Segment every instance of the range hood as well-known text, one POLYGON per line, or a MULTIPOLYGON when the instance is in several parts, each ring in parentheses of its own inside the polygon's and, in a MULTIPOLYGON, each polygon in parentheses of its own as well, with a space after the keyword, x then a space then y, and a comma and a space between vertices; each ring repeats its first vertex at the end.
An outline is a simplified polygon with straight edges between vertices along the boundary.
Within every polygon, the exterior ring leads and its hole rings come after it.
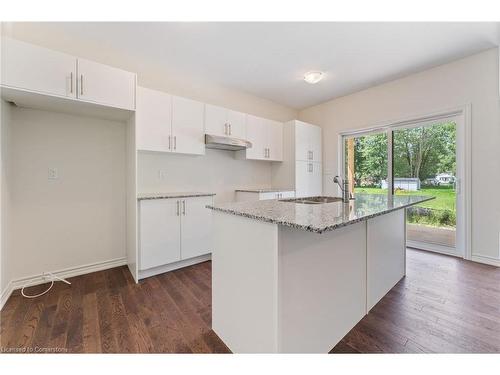
POLYGON ((205 142, 206 148, 210 148, 215 149, 236 151, 240 150, 244 150, 252 147, 252 143, 248 141, 240 139, 228 137, 207 134, 205 136, 205 142))

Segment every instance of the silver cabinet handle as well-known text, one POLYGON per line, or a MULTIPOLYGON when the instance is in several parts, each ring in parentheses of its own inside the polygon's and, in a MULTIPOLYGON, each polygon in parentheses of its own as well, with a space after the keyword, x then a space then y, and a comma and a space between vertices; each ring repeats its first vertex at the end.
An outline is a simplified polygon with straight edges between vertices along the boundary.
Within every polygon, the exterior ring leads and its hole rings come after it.
POLYGON ((184 200, 182 201, 183 207, 183 214, 185 217, 186 213, 186 201, 184 200))
POLYGON ((168 138, 168 149, 171 150, 171 135, 169 135, 168 138))
POLYGON ((266 149, 268 150, 268 158, 270 158, 270 148, 266 149))
POLYGON ((174 136, 174 150, 176 150, 176 136, 174 136))
POLYGON ((232 135, 232 127, 230 123, 229 126, 229 135, 232 135))
POLYGON ((70 92, 72 95, 73 91, 73 72, 71 72, 70 75, 70 92))
POLYGON ((228 135, 228 125, 226 122, 224 125, 224 134, 227 135, 228 135))
POLYGON ((310 163, 308 165, 308 172, 313 172, 313 165, 314 164, 310 163))
POLYGON ((83 85, 83 74, 81 74, 80 81, 80 95, 83 95, 84 94, 83 85))
POLYGON ((177 201, 176 204, 176 213, 178 217, 180 214, 180 201, 177 201))

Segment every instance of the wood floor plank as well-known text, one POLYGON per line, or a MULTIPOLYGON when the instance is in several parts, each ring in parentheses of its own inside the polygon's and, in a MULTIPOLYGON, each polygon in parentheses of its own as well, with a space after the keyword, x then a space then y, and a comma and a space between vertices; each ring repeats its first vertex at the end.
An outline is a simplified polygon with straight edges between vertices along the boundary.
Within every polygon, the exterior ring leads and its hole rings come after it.
MULTIPOLYGON (((25 299, 16 290, 0 312, 0 347, 60 348, 69 352, 97 353, 101 352, 118 353, 132 352, 151 353, 230 353, 229 349, 211 329, 211 262, 208 261, 135 283, 126 266, 71 278, 72 286, 57 282, 49 293, 36 299, 25 299)), ((500 269, 447 256, 414 250, 407 250, 407 275, 332 349, 330 353, 433 353, 500 352, 500 269)), ((33 287, 30 292, 42 291, 46 285, 33 287)))

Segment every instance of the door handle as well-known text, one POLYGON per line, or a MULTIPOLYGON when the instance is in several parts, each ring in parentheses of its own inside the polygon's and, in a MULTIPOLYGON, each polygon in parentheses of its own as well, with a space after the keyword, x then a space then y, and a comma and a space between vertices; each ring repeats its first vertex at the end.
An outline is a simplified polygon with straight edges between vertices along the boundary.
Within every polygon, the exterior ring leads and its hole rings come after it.
POLYGON ((224 125, 224 134, 227 135, 228 135, 228 125, 226 122, 224 125))
POLYGON ((83 95, 84 94, 83 85, 83 74, 81 74, 80 81, 80 95, 83 95))
POLYGON ((168 138, 168 149, 171 150, 171 135, 169 135, 168 138))
POLYGON ((183 207, 183 214, 185 217, 186 213, 186 201, 184 200, 182 201, 183 207))
POLYGON ((233 125, 229 124, 229 135, 232 135, 232 126, 233 125))
POLYGON ((174 136, 174 150, 176 150, 176 136, 174 136))
POLYGON ((70 75, 70 92, 72 95, 73 91, 73 72, 71 72, 70 75))
POLYGON ((176 204, 176 213, 178 217, 180 214, 180 201, 177 201, 176 204))

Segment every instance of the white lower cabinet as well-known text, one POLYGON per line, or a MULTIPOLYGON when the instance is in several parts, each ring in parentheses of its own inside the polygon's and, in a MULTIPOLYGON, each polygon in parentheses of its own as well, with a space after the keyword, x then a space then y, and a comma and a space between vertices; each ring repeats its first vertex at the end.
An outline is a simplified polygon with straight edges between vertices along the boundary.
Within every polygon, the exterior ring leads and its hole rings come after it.
POLYGON ((213 203, 212 197, 199 197, 139 200, 139 271, 145 271, 160 267, 158 273, 164 272, 161 267, 210 253, 212 249, 211 227, 212 223, 212 212, 205 206, 213 203))
POLYGON ((285 191, 262 192, 254 191, 256 192, 244 191, 238 191, 236 194, 236 201, 256 201, 261 200, 282 199, 295 198, 295 191, 283 190, 285 191))
POLYGON ((212 246, 212 210, 206 208, 206 205, 212 204, 212 197, 195 197, 197 198, 183 199, 182 204, 181 229, 181 259, 187 259, 203 255, 211 252, 212 246))
POLYGON ((175 199, 155 199, 153 200, 141 200, 139 209, 140 215, 139 221, 140 235, 140 270, 148 269, 181 260, 180 245, 181 247, 181 234, 179 210, 179 200, 175 199))

